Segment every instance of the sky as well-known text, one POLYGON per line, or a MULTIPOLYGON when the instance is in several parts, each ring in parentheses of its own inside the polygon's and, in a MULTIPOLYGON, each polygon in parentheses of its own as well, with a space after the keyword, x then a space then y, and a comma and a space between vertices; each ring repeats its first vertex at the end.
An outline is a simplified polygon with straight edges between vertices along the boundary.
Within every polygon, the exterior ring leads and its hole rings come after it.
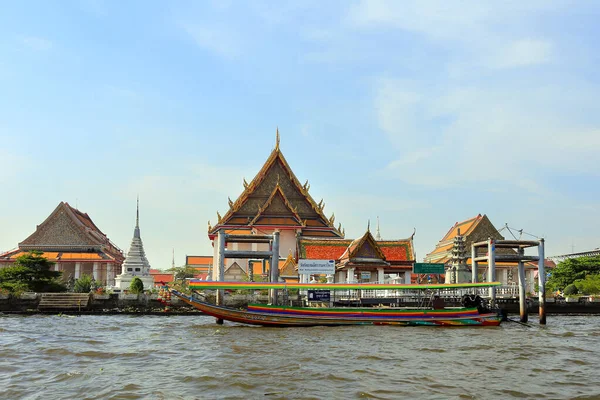
POLYGON ((523 238, 545 237, 547 256, 594 249, 600 246, 600 47, 600 3, 591 1, 360 1, 81 1, 3 1, 0 13, 0 251, 14 249, 63 201, 89 214, 97 226, 119 247, 127 252, 135 224, 136 195, 140 198, 140 228, 147 256, 153 268, 169 269, 174 251, 176 266, 185 264, 185 255, 212 255, 206 228, 243 192, 243 178, 249 182, 261 168, 275 144, 275 131, 279 129, 283 154, 301 183, 309 179, 313 199, 324 199, 326 216, 334 213, 349 238, 360 237, 379 217, 381 237, 389 240, 409 237, 413 232, 417 261, 430 252, 454 223, 485 213, 499 230, 505 225, 528 233, 523 238))

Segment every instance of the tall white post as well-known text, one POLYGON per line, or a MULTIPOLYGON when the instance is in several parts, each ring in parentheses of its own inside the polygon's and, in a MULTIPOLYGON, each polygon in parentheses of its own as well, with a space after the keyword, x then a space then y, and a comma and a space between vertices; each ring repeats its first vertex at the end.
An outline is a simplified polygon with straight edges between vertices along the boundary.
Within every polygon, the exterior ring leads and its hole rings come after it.
MULTIPOLYGON (((272 256, 270 264, 270 281, 275 283, 278 282, 279 276, 279 259, 280 257, 279 252, 279 248, 280 232, 276 230, 273 232, 272 251, 272 256)), ((270 289, 269 294, 269 300, 271 304, 277 304, 277 289, 270 289)))
POLYGON ((539 242, 538 249, 539 254, 538 269, 538 289, 539 311, 539 323, 545 325, 546 323, 546 318, 545 305, 546 301, 545 296, 545 282, 546 278, 545 273, 545 241, 542 237, 539 242))
POLYGON ((411 284, 411 278, 412 274, 411 271, 405 271, 404 274, 404 283, 407 284, 411 284))
POLYGON ((57 261, 54 265, 54 271, 58 271, 56 272, 60 271, 60 263, 58 262, 57 261))
POLYGON ((78 279, 80 278, 81 270, 81 264, 80 262, 76 262, 75 265, 75 274, 74 279, 78 279))
MULTIPOLYGON (((488 245, 488 282, 494 282, 496 277, 495 270, 495 241, 491 238, 489 238, 488 245)), ((491 306, 495 306, 496 294, 496 287, 489 287, 489 292, 490 302, 491 306)))
POLYGON ((521 322, 527 322, 528 318, 527 312, 526 293, 526 281, 524 263, 521 258, 524 254, 523 248, 519 248, 518 251, 519 257, 518 266, 519 288, 520 319, 521 322))
MULTIPOLYGON (((224 263, 225 259, 224 257, 226 236, 222 229, 219 229, 217 236, 217 262, 218 264, 217 269, 218 273, 217 277, 217 281, 222 282, 224 281, 224 263)), ((217 290, 216 303, 218 305, 224 305, 224 290, 222 289, 217 290)), ((223 323, 221 319, 219 323, 223 323)), ((218 324, 219 320, 220 319, 217 319, 218 324)))
POLYGON ((474 260, 476 259, 477 253, 475 246, 472 246, 471 257, 472 277, 472 283, 477 283, 478 277, 478 262, 474 260))

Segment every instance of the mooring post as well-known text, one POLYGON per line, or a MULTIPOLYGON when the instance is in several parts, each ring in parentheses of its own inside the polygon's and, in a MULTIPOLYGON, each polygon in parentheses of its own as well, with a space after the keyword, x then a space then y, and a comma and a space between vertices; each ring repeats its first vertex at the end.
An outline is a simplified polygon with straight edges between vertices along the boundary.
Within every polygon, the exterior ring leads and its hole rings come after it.
POLYGON ((471 257, 472 277, 472 283, 477 283, 478 277, 478 263, 475 259, 477 254, 476 246, 472 245, 471 257))
MULTIPOLYGON (((494 282, 496 277, 495 264, 495 242, 493 238, 489 238, 488 245, 488 282, 494 282)), ((492 286, 489 289, 490 305, 495 308, 496 296, 496 288, 492 286)))
POLYGON ((539 242, 538 249, 539 254, 538 269, 538 289, 539 311, 539 323, 545 325, 546 323, 546 313, 545 308, 546 304, 545 291, 545 282, 546 278, 545 273, 545 241, 542 237, 539 242))
POLYGON ((528 316, 526 298, 526 284, 524 263, 521 258, 524 254, 524 249, 519 246, 518 253, 519 257, 518 266, 519 294, 520 316, 520 321, 524 323, 528 321, 528 316))
MULTIPOLYGON (((279 244, 280 232, 276 230, 273 232, 272 249, 272 256, 270 264, 270 279, 272 283, 277 283, 279 278, 279 271, 278 267, 279 261, 279 244)), ((269 289, 269 300, 270 304, 277 305, 277 289, 269 289)))
MULTIPOLYGON (((224 279, 224 274, 225 246, 226 234, 220 229, 217 236, 217 252, 218 274, 218 281, 223 283, 224 279)), ((218 289, 216 295, 216 305, 224 305, 224 289, 218 289)), ((217 318, 217 324, 223 324, 223 319, 217 318)))

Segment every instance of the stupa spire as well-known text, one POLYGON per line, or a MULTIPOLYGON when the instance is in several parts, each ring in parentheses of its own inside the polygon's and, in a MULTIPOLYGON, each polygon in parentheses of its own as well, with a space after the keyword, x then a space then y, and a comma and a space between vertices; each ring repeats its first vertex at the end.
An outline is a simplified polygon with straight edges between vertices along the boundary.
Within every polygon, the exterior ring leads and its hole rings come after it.
POLYGON ((379 241, 380 239, 381 241, 380 229, 379 216, 377 216, 377 227, 375 239, 379 241))
POLYGON ((139 195, 137 196, 136 215, 136 225, 134 231, 134 236, 135 238, 139 238, 141 237, 140 233, 139 222, 139 195))
POLYGON ((278 126, 276 129, 276 145, 275 147, 278 151, 279 149, 280 137, 278 129, 278 126))

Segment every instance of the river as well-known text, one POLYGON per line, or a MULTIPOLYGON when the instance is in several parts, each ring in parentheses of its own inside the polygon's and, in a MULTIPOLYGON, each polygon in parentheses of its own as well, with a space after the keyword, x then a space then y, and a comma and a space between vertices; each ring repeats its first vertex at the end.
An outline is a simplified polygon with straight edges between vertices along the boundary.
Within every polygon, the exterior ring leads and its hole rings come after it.
POLYGON ((600 399, 599 371, 600 349, 600 316, 548 316, 548 326, 539 326, 535 320, 528 326, 508 322, 497 328, 452 328, 379 326, 284 328, 251 327, 228 323, 219 327, 210 316, 133 316, 117 315, 85 316, 1 315, 0 320, 0 399, 7 399, 297 399, 511 399, 600 399))

